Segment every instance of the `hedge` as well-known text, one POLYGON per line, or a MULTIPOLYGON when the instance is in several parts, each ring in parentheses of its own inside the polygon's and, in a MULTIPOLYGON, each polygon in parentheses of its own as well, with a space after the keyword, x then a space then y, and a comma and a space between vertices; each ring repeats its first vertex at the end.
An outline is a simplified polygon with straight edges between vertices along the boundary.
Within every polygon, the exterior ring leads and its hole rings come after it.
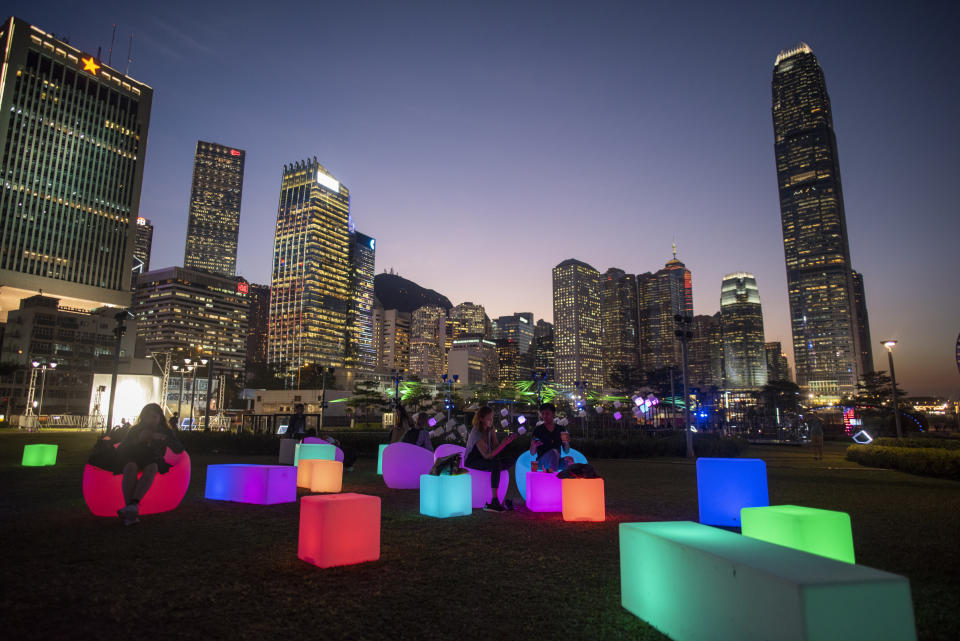
POLYGON ((875 440, 874 444, 880 446, 889 447, 920 448, 956 450, 960 449, 960 438, 934 437, 905 438, 900 439, 884 437, 875 440))
POLYGON ((851 445, 846 452, 846 459, 864 465, 892 469, 923 476, 960 480, 960 450, 939 448, 901 447, 890 447, 871 443, 867 445, 851 445))

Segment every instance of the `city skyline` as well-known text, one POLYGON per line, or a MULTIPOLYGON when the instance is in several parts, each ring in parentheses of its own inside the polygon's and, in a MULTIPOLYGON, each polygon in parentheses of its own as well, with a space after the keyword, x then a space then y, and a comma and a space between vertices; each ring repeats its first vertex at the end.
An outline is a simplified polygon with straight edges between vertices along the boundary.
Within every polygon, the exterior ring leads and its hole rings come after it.
MULTIPOLYGON (((275 222, 276 187, 283 161, 313 153, 352 189, 354 211, 378 242, 377 273, 389 268, 454 300, 479 302, 492 317, 528 310, 550 321, 550 268, 568 257, 637 274, 663 264, 676 237, 680 258, 692 272, 697 314, 717 312, 722 274, 743 270, 756 274, 763 301, 766 340, 791 343, 769 117, 769 85, 775 54, 802 40, 812 45, 827 75, 841 154, 852 263, 863 275, 878 368, 886 364, 878 340, 895 337, 898 381, 911 393, 956 394, 958 378, 953 356, 960 305, 949 277, 957 268, 949 241, 958 234, 947 187, 957 161, 958 126, 948 117, 958 89, 945 82, 949 47, 945 12, 823 7, 807 16, 784 7, 741 8, 729 13, 750 17, 750 33, 719 8, 699 7, 695 23, 663 10, 642 14, 605 7, 587 20, 565 5, 544 16, 529 8, 472 10, 468 29, 453 8, 416 24, 423 15, 387 8, 368 18, 341 7, 329 9, 361 36, 352 45, 331 32, 329 46, 355 97, 324 109, 265 119, 254 111, 284 109, 283 75, 276 52, 252 60, 228 37, 242 27, 239 16, 207 21, 202 8, 180 13, 175 4, 148 18, 122 8, 86 16, 64 3, 42 8, 15 2, 9 12, 60 35, 87 52, 109 45, 111 23, 137 34, 130 74, 156 89, 140 214, 155 224, 153 266, 178 265, 186 232, 190 159, 196 139, 229 141, 248 151, 237 273, 254 282, 268 282, 270 251, 263 240, 275 222), (484 239, 496 252, 478 277, 439 266, 484 239), (227 64, 224 80, 204 88, 177 72, 187 61, 227 64), (227 115, 196 108, 242 97, 252 104, 227 115), (502 52, 481 56, 480 44, 492 36, 503 42, 502 52), (588 35, 576 51, 567 51, 569 38, 583 27, 588 35), (509 197, 492 206, 486 191, 493 183, 509 197), (423 96, 398 92, 410 73, 423 96), (417 260, 421 247, 437 259, 417 260), (304 135, 307 118, 317 132, 304 135), (263 85, 252 94, 249 79, 263 85), (874 162, 900 157, 912 162, 874 162)), ((268 35, 280 17, 254 14, 243 20, 263 20, 268 35)), ((113 66, 126 50, 125 37, 118 37, 113 66)), ((286 57, 291 45, 273 44, 286 57)))

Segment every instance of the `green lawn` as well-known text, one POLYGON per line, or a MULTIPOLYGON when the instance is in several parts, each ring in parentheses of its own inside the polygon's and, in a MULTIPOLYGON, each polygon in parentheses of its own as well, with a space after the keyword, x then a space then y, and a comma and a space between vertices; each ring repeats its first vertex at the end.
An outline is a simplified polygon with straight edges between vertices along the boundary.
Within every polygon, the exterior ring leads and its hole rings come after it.
MULTIPOLYGON (((560 516, 521 511, 500 515, 475 510, 473 516, 439 520, 418 515, 418 492, 388 490, 376 474, 374 459, 360 459, 354 472, 345 474, 344 490, 382 496, 382 557, 376 562, 323 571, 297 559, 298 505, 258 506, 207 501, 202 497, 206 464, 229 462, 273 463, 272 457, 194 456, 190 492, 176 512, 142 518, 140 526, 125 528, 117 520, 92 517, 83 503, 79 478, 94 436, 74 433, 25 434, 0 432, 0 550, 4 589, 0 612, 9 638, 63 639, 132 637, 229 639, 297 638, 410 639, 666 639, 620 606, 618 522, 657 520, 698 520, 693 463, 678 459, 593 461, 606 483, 608 521, 602 524, 564 523, 560 516), (51 442, 60 444, 59 464, 51 468, 23 468, 19 464, 24 443, 51 442)), ((745 455, 768 461, 771 504, 790 503, 847 511, 852 516, 857 562, 910 577, 920 639, 960 639, 958 536, 960 529, 960 483, 865 468, 842 460, 844 444, 828 442, 826 461, 816 462, 801 448, 751 447, 745 455)))

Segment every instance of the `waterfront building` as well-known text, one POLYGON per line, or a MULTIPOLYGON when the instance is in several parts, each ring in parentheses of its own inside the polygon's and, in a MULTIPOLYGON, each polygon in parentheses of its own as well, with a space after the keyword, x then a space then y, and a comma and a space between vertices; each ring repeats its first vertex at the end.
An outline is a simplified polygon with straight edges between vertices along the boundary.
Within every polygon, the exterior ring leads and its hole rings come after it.
POLYGON ((691 273, 677 257, 675 244, 673 258, 660 270, 652 274, 648 273, 637 276, 640 335, 640 357, 641 367, 646 373, 665 367, 680 367, 682 363, 681 343, 676 339, 675 315, 693 316, 692 279, 691 273))
POLYGON ((602 298, 601 314, 602 318, 602 331, 603 361, 606 385, 612 385, 612 377, 626 370, 635 370, 639 365, 639 352, 637 286, 636 276, 615 268, 610 268, 601 276, 602 298))

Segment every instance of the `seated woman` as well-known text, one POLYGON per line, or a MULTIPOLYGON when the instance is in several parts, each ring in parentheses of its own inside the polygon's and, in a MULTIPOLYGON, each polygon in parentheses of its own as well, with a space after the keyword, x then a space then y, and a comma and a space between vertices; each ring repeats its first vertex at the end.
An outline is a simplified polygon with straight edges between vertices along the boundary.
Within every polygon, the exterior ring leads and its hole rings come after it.
POLYGON ((537 455, 541 469, 550 471, 561 470, 573 462, 572 456, 562 456, 561 451, 566 454, 570 449, 568 432, 554 423, 555 407, 549 403, 544 403, 540 408, 540 414, 543 422, 536 427, 531 438, 530 451, 531 455, 537 455))
POLYGON ((425 412, 420 412, 417 417, 416 425, 407 430, 403 436, 401 442, 417 445, 430 451, 434 451, 434 447, 429 434, 429 425, 428 418, 425 412))
POLYGON ((116 462, 114 473, 122 473, 122 490, 126 506, 118 510, 118 515, 125 525, 131 525, 139 522, 139 504, 151 486, 156 475, 166 473, 171 467, 164 459, 167 447, 176 453, 182 452, 184 448, 166 422, 163 411, 159 405, 152 403, 145 406, 141 412, 136 424, 129 429, 116 449, 116 462))
POLYGON ((516 434, 511 434, 500 443, 493 427, 493 410, 488 406, 483 406, 475 413, 472 423, 473 427, 468 437, 464 459, 464 466, 471 468, 490 472, 492 493, 492 501, 483 508, 487 511, 502 512, 506 509, 498 499, 499 484, 502 470, 507 469, 508 464, 499 457, 504 448, 516 438, 516 434))
POLYGON ((406 410, 402 405, 398 405, 395 415, 395 419, 393 427, 390 434, 390 444, 400 442, 406 433, 414 424, 406 410))

